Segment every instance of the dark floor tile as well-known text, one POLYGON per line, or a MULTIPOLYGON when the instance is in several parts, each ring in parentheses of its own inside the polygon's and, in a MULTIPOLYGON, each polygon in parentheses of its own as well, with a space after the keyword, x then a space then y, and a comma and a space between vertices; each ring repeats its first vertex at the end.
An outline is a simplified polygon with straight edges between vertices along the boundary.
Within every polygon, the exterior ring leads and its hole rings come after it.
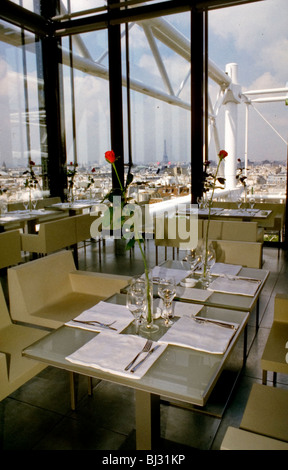
POLYGON ((66 417, 37 444, 34 448, 34 450, 117 450, 123 443, 127 437, 127 436, 120 433, 114 432, 99 425, 96 419, 75 419, 66 417))
POLYGON ((62 416, 45 409, 30 405, 7 397, 1 404, 2 409, 1 412, 3 423, 2 448, 4 450, 32 450, 38 442, 47 435, 62 418, 62 416))

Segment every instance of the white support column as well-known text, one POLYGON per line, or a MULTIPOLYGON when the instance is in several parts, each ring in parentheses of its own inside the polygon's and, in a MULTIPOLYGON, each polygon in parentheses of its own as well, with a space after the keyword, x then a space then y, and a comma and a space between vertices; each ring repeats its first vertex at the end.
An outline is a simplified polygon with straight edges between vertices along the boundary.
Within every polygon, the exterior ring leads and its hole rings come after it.
POLYGON ((227 90, 225 99, 223 104, 225 104, 225 149, 228 153, 228 156, 225 160, 225 167, 226 189, 235 189, 236 185, 237 154, 237 143, 238 121, 238 113, 237 105, 241 103, 241 89, 237 82, 238 65, 236 63, 226 64, 226 72, 231 79, 231 83, 227 90))

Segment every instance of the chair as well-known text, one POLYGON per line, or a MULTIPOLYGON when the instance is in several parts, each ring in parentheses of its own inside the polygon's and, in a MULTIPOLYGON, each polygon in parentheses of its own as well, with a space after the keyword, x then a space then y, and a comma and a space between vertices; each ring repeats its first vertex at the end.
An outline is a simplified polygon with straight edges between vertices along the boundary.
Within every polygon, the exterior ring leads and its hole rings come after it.
POLYGON ((168 247, 172 248, 173 260, 175 256, 175 248, 179 253, 179 250, 186 250, 196 248, 198 241, 202 238, 203 232, 203 224, 197 217, 181 216, 170 217, 156 218, 155 229, 155 258, 156 266, 158 263, 158 247, 165 247, 165 261, 167 258, 167 249, 168 247))
POLYGON ((265 233, 269 234, 276 233, 279 238, 279 241, 282 241, 283 231, 284 230, 285 218, 286 205, 283 203, 274 203, 256 203, 254 207, 260 210, 271 210, 272 212, 267 218, 262 221, 259 221, 258 224, 259 227, 263 227, 265 233))
POLYGON ((0 373, 0 400, 2 400, 13 392, 45 368, 46 366, 35 361, 22 356, 22 350, 47 335, 47 331, 27 326, 13 324, 10 317, 1 285, 0 286, 0 373))
POLYGON ((260 451, 265 450, 288 450, 288 443, 252 432, 230 426, 228 426, 223 441, 222 441, 220 450, 233 450, 237 451, 246 450, 256 450, 260 451))
POLYGON ((248 401, 242 418, 240 427, 243 429, 273 438, 288 442, 288 390, 286 389, 270 387, 262 384, 254 383, 249 396, 248 401))
POLYGON ((52 329, 57 328, 102 300, 118 292, 129 283, 130 278, 126 276, 80 271, 76 269, 72 253, 67 249, 36 260, 8 269, 8 286, 10 302, 10 312, 13 320, 47 327, 52 329))
MULTIPOLYGON (((75 216, 74 217, 75 221, 76 235, 76 243, 84 242, 84 250, 86 247, 86 241, 91 238, 91 224, 97 219, 99 219, 100 215, 99 213, 84 213, 86 214, 82 214, 75 216)), ((101 242, 102 238, 100 235, 97 240, 98 244, 99 255, 99 259, 101 262, 101 242)))
POLYGON ((76 244, 76 234, 74 217, 68 217, 66 218, 39 224, 39 230, 37 234, 33 234, 27 233, 21 234, 21 238, 22 250, 32 253, 47 254, 76 244))
POLYGON ((262 376, 262 383, 267 384, 267 371, 273 371, 273 385, 276 385, 277 373, 288 374, 288 355, 287 357, 288 349, 288 295, 278 293, 275 297, 273 323, 265 346, 261 360, 262 376))
MULTIPOLYGON (((210 220, 209 229, 209 233, 208 235, 209 239, 218 240, 244 241, 251 242, 263 242, 264 238, 264 232, 263 228, 259 228, 257 222, 234 221, 214 220, 210 220)), ((206 234, 208 221, 204 219, 203 224, 203 233, 206 234)))
POLYGON ((244 267, 255 268, 262 268, 262 262, 263 244, 259 242, 248 242, 238 241, 222 240, 218 240, 212 241, 216 252, 216 261, 224 263, 240 265, 244 267))
POLYGON ((225 450, 288 450, 288 389, 276 388, 254 383, 251 390, 240 425, 240 429, 228 428, 220 449, 225 450))
POLYGON ((0 233, 0 269, 15 265, 22 261, 21 250, 21 243, 20 234, 19 230, 8 230, 10 231, 0 233))

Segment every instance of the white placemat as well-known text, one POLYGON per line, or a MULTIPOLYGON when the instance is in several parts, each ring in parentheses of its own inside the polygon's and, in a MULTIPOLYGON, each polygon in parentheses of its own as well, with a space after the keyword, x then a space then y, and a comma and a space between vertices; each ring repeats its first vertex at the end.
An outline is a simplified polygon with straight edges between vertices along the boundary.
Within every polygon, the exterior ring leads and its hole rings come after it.
MULTIPOLYGON (((143 364, 132 374, 129 370, 125 372, 125 367, 129 364, 139 351, 141 351, 147 340, 139 336, 129 335, 118 335, 108 332, 102 332, 82 347, 70 355, 66 357, 67 361, 77 364, 98 369, 118 375, 136 379, 140 379, 149 369, 164 351, 168 345, 154 342, 152 348, 157 344, 161 346, 156 351, 149 355, 143 364)), ((135 363, 143 359, 147 353, 142 353, 135 363)))
POLYGON ((174 278, 176 284, 177 284, 191 273, 191 271, 179 269, 168 268, 160 266, 155 266, 152 271, 152 276, 157 279, 160 278, 174 278))
MULTIPOLYGON (((183 302, 173 301, 172 304, 172 311, 175 317, 180 317, 185 316, 192 317, 196 315, 202 310, 203 306, 203 305, 189 303, 183 302)), ((159 307, 161 310, 163 307, 163 301, 160 299, 154 299, 153 303, 154 307, 159 307)))
MULTIPOLYGON (((237 265, 221 263, 217 262, 218 263, 215 263, 211 269, 210 273, 215 276, 220 275, 224 275, 224 274, 236 276, 240 271, 242 267, 241 265, 237 265)), ((198 268, 195 271, 196 274, 201 274, 203 271, 203 265, 198 268)))
POLYGON ((211 269, 211 271, 210 271, 212 275, 219 275, 224 274, 236 276, 240 271, 242 267, 241 265, 236 265, 232 264, 220 263, 218 262, 214 264, 214 265, 211 269))
POLYGON ((211 292, 212 291, 195 288, 177 286, 176 293, 176 297, 183 300, 188 300, 201 301, 205 302, 210 296, 213 293, 211 292))
POLYGON ((107 330, 107 328, 96 324, 92 325, 81 323, 81 321, 97 321, 107 325, 108 324, 113 323, 110 328, 113 328, 113 332, 119 333, 125 329, 134 319, 134 318, 130 311, 124 306, 101 301, 97 304, 91 308, 85 311, 78 316, 74 319, 66 323, 67 326, 69 326, 96 331, 100 331, 107 330))
POLYGON ((194 318, 183 317, 173 324, 173 325, 161 339, 160 342, 176 345, 210 353, 213 354, 223 354, 226 350, 235 333, 235 329, 220 326, 214 323, 204 322, 197 322, 194 318))
POLYGON ((247 280, 240 278, 229 279, 224 277, 219 277, 214 279, 210 285, 209 284, 208 290, 213 290, 211 291, 218 292, 227 293, 240 295, 249 296, 253 297, 256 293, 262 281, 254 280, 247 280))

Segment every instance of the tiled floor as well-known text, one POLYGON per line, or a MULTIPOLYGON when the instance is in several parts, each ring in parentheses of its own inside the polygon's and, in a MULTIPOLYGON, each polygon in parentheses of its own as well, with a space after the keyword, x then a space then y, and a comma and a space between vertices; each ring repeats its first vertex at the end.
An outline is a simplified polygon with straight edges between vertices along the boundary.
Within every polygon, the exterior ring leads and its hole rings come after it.
MULTIPOLYGON (((93 397, 87 396, 87 379, 79 376, 78 387, 78 403, 76 411, 70 410, 69 378, 67 372, 49 367, 0 403, 0 450, 116 450, 131 451, 135 450, 134 397, 133 391, 128 388, 99 381, 93 381, 93 397)), ((264 248, 264 268, 271 272, 260 299, 260 328, 254 338, 254 319, 252 315, 249 329, 250 333, 249 352, 247 362, 240 375, 223 414, 218 416, 218 401, 222 403, 223 391, 230 390, 224 384, 212 395, 206 414, 200 410, 192 411, 182 407, 171 406, 164 402, 161 406, 161 444, 158 450, 191 453, 196 449, 207 450, 219 450, 227 425, 238 426, 253 382, 261 382, 260 359, 273 317, 273 304, 275 292, 286 292, 288 276, 286 254, 282 251, 279 256, 276 248, 264 248)), ((97 245, 92 244, 79 251, 79 269, 135 275, 142 272, 142 262, 140 254, 136 248, 134 252, 115 257, 113 244, 108 242, 102 254, 101 265, 99 261, 97 245)), ((286 376, 278 375, 278 386, 288 388, 288 380, 286 376)), ((149 241, 148 253, 152 265, 154 261, 154 250, 153 241, 149 241)))

